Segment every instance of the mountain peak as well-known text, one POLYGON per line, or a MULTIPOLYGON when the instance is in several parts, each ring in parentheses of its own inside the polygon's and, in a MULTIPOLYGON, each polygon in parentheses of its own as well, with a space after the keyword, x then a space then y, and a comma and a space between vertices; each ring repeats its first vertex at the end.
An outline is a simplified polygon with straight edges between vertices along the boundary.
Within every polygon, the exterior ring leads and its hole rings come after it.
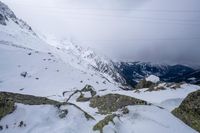
POLYGON ((6 5, 0 1, 0 24, 5 26, 10 22, 8 21, 12 21, 16 24, 21 28, 27 30, 27 31, 33 33, 31 34, 36 35, 36 33, 34 33, 32 29, 26 22, 21 19, 17 18, 13 11, 6 5))

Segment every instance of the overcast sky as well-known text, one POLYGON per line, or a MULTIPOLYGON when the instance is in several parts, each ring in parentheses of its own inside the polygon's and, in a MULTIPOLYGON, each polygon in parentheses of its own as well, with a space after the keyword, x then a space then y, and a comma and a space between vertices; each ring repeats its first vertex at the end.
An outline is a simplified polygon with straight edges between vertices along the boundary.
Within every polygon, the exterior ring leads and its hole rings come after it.
POLYGON ((124 60, 129 60, 136 61, 136 60, 171 63, 200 64, 200 0, 1 0, 10 6, 15 12, 17 16, 23 19, 31 25, 36 31, 48 36, 55 36, 60 39, 65 38, 71 38, 81 45, 88 46, 95 49, 97 51, 104 54, 113 59, 124 60))

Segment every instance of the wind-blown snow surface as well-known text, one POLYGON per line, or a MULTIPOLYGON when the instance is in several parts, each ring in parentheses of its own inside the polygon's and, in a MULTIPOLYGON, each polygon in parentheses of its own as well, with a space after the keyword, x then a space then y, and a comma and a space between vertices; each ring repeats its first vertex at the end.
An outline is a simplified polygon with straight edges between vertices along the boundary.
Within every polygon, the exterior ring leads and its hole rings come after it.
POLYGON ((175 89, 167 88, 166 90, 154 91, 147 91, 147 89, 141 89, 139 93, 138 92, 128 91, 124 91, 120 90, 116 91, 109 91, 100 92, 100 95, 103 95, 107 93, 114 93, 121 94, 133 97, 147 101, 156 105, 158 105, 165 108, 166 109, 170 111, 174 109, 180 105, 184 98, 186 98, 189 93, 199 90, 200 88, 199 86, 187 84, 183 84, 182 86, 181 84, 181 88, 175 89))
POLYGON ((116 124, 114 130, 118 131, 116 132, 125 133, 123 132, 130 133, 161 133, 159 132, 166 133, 177 133, 181 132, 184 133, 195 132, 194 130, 190 129, 177 119, 170 114, 170 113, 165 110, 162 110, 156 107, 138 106, 127 107, 130 111, 131 112, 127 115, 126 115, 119 120, 116 120, 115 122, 116 124))
MULTIPOLYGON (((8 133, 14 133, 18 132, 23 133, 42 133, 46 132, 57 133, 57 132, 62 133, 86 133, 93 132, 92 127, 99 121, 95 120, 87 120, 84 115, 81 111, 71 106, 68 107, 69 112, 66 118, 62 119, 58 118, 58 111, 55 107, 51 106, 44 105, 40 106, 30 106, 26 105, 18 104, 17 108, 15 112, 6 117, 1 120, 0 125, 6 126, 7 125, 9 129, 4 129, 3 132, 8 133), (19 127, 21 120, 26 126, 19 127)), ((134 132, 139 133, 147 133, 145 132, 153 133, 157 132, 170 133, 179 133, 177 132, 186 133, 198 133, 187 126, 182 122, 173 116, 170 112, 166 111, 154 106, 129 106, 130 114, 124 115, 119 118, 114 119, 115 126, 111 123, 107 126, 105 126, 104 131, 106 133, 125 133, 123 132, 130 133, 134 132)))
MULTIPOLYGON (((200 89, 200 87, 186 84, 179 89, 175 90, 168 89, 166 90, 151 92, 145 92, 146 89, 141 90, 140 94, 133 91, 124 91, 119 88, 117 83, 113 79, 112 75, 108 73, 104 74, 103 72, 109 70, 112 72, 112 64, 111 69, 107 69, 110 63, 100 57, 96 56, 91 50, 83 50, 72 43, 59 43, 51 42, 50 46, 46 41, 41 39, 27 28, 23 28, 8 17, 8 21, 6 21, 6 26, 0 24, 0 91, 20 93, 46 97, 60 101, 64 101, 67 97, 66 95, 62 95, 64 91, 73 91, 77 89, 82 89, 87 83, 93 86, 97 92, 97 95, 104 95, 110 93, 116 93, 138 98, 166 108, 167 109, 162 109, 155 106, 129 106, 130 113, 126 115, 121 116, 120 119, 114 119, 115 125, 111 123, 103 129, 105 133, 115 132, 122 133, 126 132, 147 133, 153 133, 157 132, 172 133, 180 132, 185 133, 195 133, 195 131, 173 116, 170 111, 179 105, 183 98, 184 98, 191 92, 200 89), (96 66, 100 71, 90 68, 96 66), (27 72, 26 77, 20 74, 27 72), (105 66, 101 64, 106 64, 105 66)), ((49 105, 33 106, 18 104, 16 110, 11 114, 3 118, 0 123, 4 128, 1 132, 6 133, 14 133, 18 132, 23 133, 42 133, 46 132, 55 133, 84 133, 95 132, 91 129, 98 121, 103 119, 106 116, 98 114, 96 109, 89 107, 89 102, 79 103, 81 102, 76 102, 76 98, 72 96, 71 102, 76 104, 95 118, 95 120, 87 120, 81 111, 72 106, 66 106, 69 112, 65 119, 61 119, 58 117, 59 113, 58 109, 49 105), (18 127, 22 120, 27 126, 18 127), (8 129, 5 128, 7 124, 8 129)), ((120 114, 120 111, 115 112, 120 114)))
POLYGON ((44 105, 38 106, 31 106, 19 104, 17 106, 17 110, 12 114, 7 117, 0 122, 1 125, 7 124, 9 129, 3 130, 3 132, 16 133, 18 132, 23 133, 44 133, 48 132, 55 133, 75 133, 82 132, 84 133, 91 132, 92 128, 92 124, 93 122, 92 120, 88 121, 85 117, 83 113, 79 110, 72 106, 67 107, 69 110, 68 115, 69 116, 64 119, 60 119, 58 115, 58 111, 55 107, 51 106, 44 105), (27 126, 23 127, 23 125, 20 129, 19 124, 22 120, 25 125, 27 126))

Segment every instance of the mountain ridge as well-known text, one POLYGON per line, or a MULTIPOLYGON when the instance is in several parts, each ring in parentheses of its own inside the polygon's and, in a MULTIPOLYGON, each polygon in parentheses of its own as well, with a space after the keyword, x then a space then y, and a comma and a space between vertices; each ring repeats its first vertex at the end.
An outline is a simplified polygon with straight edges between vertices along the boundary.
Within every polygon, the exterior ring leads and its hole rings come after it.
POLYGON ((193 77, 183 78, 190 74, 197 72, 199 71, 197 70, 192 68, 192 67, 184 65, 178 64, 174 65, 164 64, 155 64, 148 62, 141 62, 137 61, 139 62, 117 62, 116 61, 115 66, 123 76, 126 80, 127 82, 133 86, 135 86, 138 82, 139 81, 143 79, 147 76, 151 75, 155 75, 162 79, 161 80, 161 81, 168 82, 186 82, 190 83, 187 79, 193 77))

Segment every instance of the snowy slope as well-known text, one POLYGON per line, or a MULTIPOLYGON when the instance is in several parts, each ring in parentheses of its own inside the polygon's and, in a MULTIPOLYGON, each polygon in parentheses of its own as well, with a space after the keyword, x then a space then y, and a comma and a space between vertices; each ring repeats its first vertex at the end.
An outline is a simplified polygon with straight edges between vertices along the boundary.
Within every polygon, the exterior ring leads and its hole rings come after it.
POLYGON ((63 91, 67 91, 77 89, 81 89, 87 84, 93 85, 97 89, 117 88, 118 87, 106 80, 103 76, 98 73, 90 73, 79 70, 64 62, 60 58, 55 56, 51 54, 24 49, 18 48, 11 46, 4 45, 0 45, 0 50, 1 54, 0 58, 2 62, 0 64, 1 68, 0 70, 1 74, 0 79, 1 83, 0 84, 1 91, 7 91, 37 95, 42 96, 61 95, 63 91), (25 78, 20 75, 24 72, 28 73, 25 78))
POLYGON ((124 78, 122 77, 114 66, 113 62, 109 59, 106 57, 97 55, 94 51, 88 48, 84 48, 80 46, 73 42, 74 41, 70 39, 60 40, 60 41, 55 38, 45 38, 44 40, 54 47, 55 49, 53 51, 59 55, 65 62, 70 63, 73 67, 77 67, 79 69, 86 71, 90 70, 100 72, 100 73, 108 75, 117 82, 124 84, 125 82, 124 78))
MULTIPOLYGON (((170 89, 152 92, 147 92, 143 88, 140 93, 132 91, 124 91, 118 86, 125 82, 116 69, 112 61, 104 57, 99 56, 89 49, 80 47, 69 40, 63 40, 61 41, 49 39, 40 39, 24 21, 18 19, 10 9, 0 2, 0 23, 0 91, 12 92, 46 97, 60 101, 64 101, 68 98, 69 94, 63 95, 63 92, 69 92, 70 94, 77 90, 81 89, 88 84, 93 86, 98 96, 100 96, 112 93, 120 94, 145 100, 154 105, 148 106, 128 106, 130 113, 122 116, 120 109, 114 113, 121 114, 120 119, 116 118, 114 119, 115 125, 110 122, 103 130, 107 133, 117 132, 120 133, 128 132, 147 133, 145 132, 153 133, 158 132, 175 133, 180 131, 183 133, 196 133, 195 131, 173 116, 170 111, 179 105, 183 99, 191 92, 200 89, 200 87, 187 84, 176 90, 170 89), (164 109, 157 107, 157 105, 164 107, 164 109)), ((16 104, 17 108, 13 113, 3 118, 0 122, 0 126, 3 126, 2 133, 13 133, 17 132, 24 133, 42 133, 47 132, 56 133, 58 132, 63 133, 67 132, 72 133, 83 133, 94 132, 92 128, 98 122, 103 119, 106 115, 102 115, 98 113, 96 108, 92 108, 89 106, 90 102, 76 102, 77 94, 68 101, 75 104, 95 118, 95 120, 87 120, 81 111, 73 106, 62 107, 68 109, 68 114, 65 118, 61 119, 58 116, 60 112, 56 107, 48 105, 34 106, 20 104, 16 104), (19 124, 22 120, 25 124, 19 124)))
MULTIPOLYGON (((182 87, 175 90, 176 89, 167 88, 166 90, 154 91, 151 92, 145 90, 148 90, 145 88, 140 90, 140 92, 135 91, 126 91, 120 90, 114 91, 114 93, 119 94, 121 94, 133 97, 147 101, 156 105, 158 105, 165 108, 170 111, 174 109, 180 105, 184 98, 186 98, 188 94, 195 91, 200 89, 200 86, 192 85, 188 84, 184 84, 180 86, 182 87)), ((104 95, 108 93, 113 93, 112 91, 108 90, 107 91, 101 92, 99 92, 99 95, 104 95)))
POLYGON ((1 61, 0 65, 1 69, 0 84, 1 91, 6 91, 17 92, 43 96, 60 95, 56 97, 60 97, 63 91, 78 89, 81 89, 87 84, 93 85, 97 90, 110 88, 113 89, 117 88, 117 81, 122 84, 123 80, 114 68, 112 62, 108 59, 101 57, 97 56, 94 52, 88 49, 84 49, 76 45, 69 41, 58 41, 50 42, 47 40, 40 39, 27 24, 23 21, 17 18, 11 10, 7 6, 0 2, 0 12, 5 19, 6 25, 0 24, 0 51, 1 55, 0 57, 1 61), (25 78, 20 75, 25 72, 29 73, 25 78))
MULTIPOLYGON (((4 127, 8 126, 8 129, 4 129, 3 132, 8 133, 14 133, 18 132, 23 133, 42 133, 46 132, 57 133, 57 132, 62 133, 77 133, 89 133, 93 132, 92 127, 98 122, 95 120, 87 120, 84 116, 82 112, 77 109, 73 107, 68 107, 69 111, 70 110, 66 118, 62 119, 58 118, 58 110, 52 106, 27 106, 19 104, 17 109, 14 113, 3 119, 0 123, 0 125, 3 125, 4 127), (19 126, 21 121, 26 125, 19 126)), ((125 133, 123 132, 130 133, 136 132, 139 133, 147 133, 145 132, 153 133, 157 132, 170 133, 198 133, 187 126, 168 112, 164 110, 155 107, 139 106, 129 107, 130 112, 129 114, 121 116, 120 119, 116 118, 114 120, 115 125, 111 123, 103 129, 105 133, 125 133)))
POLYGON ((18 103, 17 109, 15 112, 4 119, 0 122, 1 125, 7 124, 8 128, 7 130, 5 129, 4 128, 3 132, 16 133, 16 132, 27 133, 42 133, 46 132, 57 133, 67 133, 65 132, 71 133, 80 132, 80 128, 83 133, 90 132, 92 132, 92 123, 95 123, 91 120, 92 121, 87 121, 87 120, 84 116, 84 115, 81 111, 77 109, 72 106, 67 107, 70 111, 68 112, 68 116, 71 116, 64 119, 60 119, 58 115, 58 109, 52 106, 43 105, 39 106, 30 106, 19 104, 18 103), (19 125, 22 120, 25 125, 26 126, 19 127, 19 125))

